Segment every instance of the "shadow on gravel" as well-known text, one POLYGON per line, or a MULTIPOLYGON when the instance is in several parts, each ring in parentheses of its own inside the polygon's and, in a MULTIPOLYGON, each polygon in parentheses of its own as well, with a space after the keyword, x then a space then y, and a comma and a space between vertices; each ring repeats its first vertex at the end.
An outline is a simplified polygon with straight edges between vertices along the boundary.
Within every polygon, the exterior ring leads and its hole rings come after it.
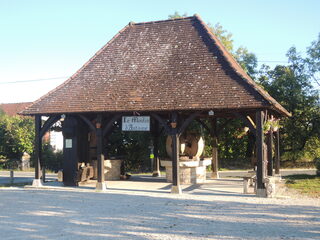
POLYGON ((320 211, 319 207, 275 204, 266 204, 265 199, 255 204, 226 197, 226 201, 208 201, 192 199, 186 199, 181 196, 171 196, 166 197, 162 194, 156 194, 152 196, 123 194, 111 191, 106 193, 58 191, 34 190, 2 190, 0 194, 1 219, 0 230, 2 239, 89 239, 212 239, 235 238, 256 239, 260 238, 269 239, 293 238, 298 239, 314 239, 319 238, 319 221, 320 211))

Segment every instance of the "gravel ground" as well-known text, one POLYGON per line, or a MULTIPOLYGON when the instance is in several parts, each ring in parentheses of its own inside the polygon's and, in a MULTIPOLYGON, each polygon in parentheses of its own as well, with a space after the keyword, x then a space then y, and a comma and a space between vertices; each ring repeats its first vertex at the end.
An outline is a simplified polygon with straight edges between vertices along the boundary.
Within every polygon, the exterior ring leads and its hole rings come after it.
POLYGON ((99 193, 89 188, 78 188, 35 189, 1 188, 0 193, 0 225, 1 239, 130 239, 157 239, 161 240, 172 239, 312 239, 320 239, 320 200, 293 196, 269 199, 241 194, 241 180, 212 180, 207 184, 194 187, 185 187, 183 195, 173 195, 169 193, 171 186, 163 182, 109 182, 107 193, 99 193))

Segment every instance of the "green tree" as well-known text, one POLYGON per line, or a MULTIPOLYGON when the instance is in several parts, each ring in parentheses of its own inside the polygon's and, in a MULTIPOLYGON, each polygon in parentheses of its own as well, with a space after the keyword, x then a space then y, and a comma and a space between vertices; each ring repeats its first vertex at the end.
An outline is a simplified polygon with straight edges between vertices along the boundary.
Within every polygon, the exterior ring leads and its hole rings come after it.
MULTIPOLYGON (((312 68, 308 63, 311 59, 305 59, 300 56, 294 47, 289 49, 287 54, 289 61, 289 66, 284 66, 278 65, 272 70, 265 65, 260 73, 259 81, 269 93, 292 114, 291 118, 282 119, 283 130, 282 128, 282 150, 286 159, 296 161, 303 158, 313 158, 317 156, 319 147, 316 143, 319 142, 320 130, 320 115, 319 94, 312 84, 312 74, 310 74, 310 69, 312 68)), ((318 61, 317 59, 312 59, 312 63, 318 61)), ((315 56, 316 58, 320 56, 315 56)))
POLYGON ((255 54, 251 52, 245 47, 240 47, 235 51, 234 55, 236 59, 241 66, 247 73, 251 78, 255 79, 256 75, 259 72, 257 71, 258 63, 257 58, 255 54))
POLYGON ((308 67, 308 73, 310 78, 319 86, 320 86, 320 32, 317 40, 312 42, 310 47, 307 50, 307 57, 305 60, 306 63, 308 67))
POLYGON ((0 117, 0 155, 7 159, 20 159, 23 153, 26 152, 32 154, 33 150, 34 132, 34 127, 33 120, 29 118, 25 118, 17 116, 11 117, 3 113, 0 117))
POLYGON ((169 15, 168 16, 169 19, 174 19, 178 18, 187 17, 187 13, 185 13, 182 15, 177 11, 176 10, 173 14, 169 15))
POLYGON ((234 49, 234 45, 233 44, 234 40, 232 39, 233 35, 225 29, 224 29, 220 23, 216 23, 214 26, 210 23, 206 24, 208 25, 213 34, 217 36, 227 50, 231 53, 232 53, 234 49))

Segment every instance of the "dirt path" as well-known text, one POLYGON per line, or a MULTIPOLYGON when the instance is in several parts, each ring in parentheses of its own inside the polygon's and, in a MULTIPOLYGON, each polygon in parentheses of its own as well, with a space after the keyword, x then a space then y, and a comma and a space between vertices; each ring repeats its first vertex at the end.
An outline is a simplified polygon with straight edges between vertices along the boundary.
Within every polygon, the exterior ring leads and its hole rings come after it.
MULTIPOLYGON (((76 189, 62 190, 0 189, 0 221, 1 239, 127 239, 226 239, 320 239, 320 200, 304 198, 277 198, 271 199, 257 198, 252 195, 244 195, 236 191, 237 187, 229 180, 220 180, 219 184, 225 187, 217 188, 217 182, 213 181, 198 188, 185 188, 183 195, 173 195, 168 193, 170 185, 163 183, 153 183, 147 184, 139 182, 121 183, 122 185, 110 185, 107 193, 98 193, 90 189, 83 189, 81 193, 76 189)), ((239 185, 241 182, 233 182, 239 185)))

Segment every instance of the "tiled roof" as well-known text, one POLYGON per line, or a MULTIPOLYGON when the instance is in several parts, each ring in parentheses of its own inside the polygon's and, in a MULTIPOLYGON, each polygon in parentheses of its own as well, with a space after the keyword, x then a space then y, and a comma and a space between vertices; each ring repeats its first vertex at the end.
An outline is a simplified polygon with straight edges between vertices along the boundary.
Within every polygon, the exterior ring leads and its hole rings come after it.
POLYGON ((6 114, 10 116, 14 116, 19 114, 18 113, 22 111, 32 104, 32 102, 23 102, 21 103, 8 103, 0 104, 0 110, 1 110, 6 114))
POLYGON ((131 23, 124 28, 92 57, 85 65, 68 80, 38 100, 22 113, 28 115, 39 114, 120 111, 156 111, 210 109, 216 110, 264 108, 272 109, 281 114, 288 115, 289 113, 267 93, 256 84, 244 71, 198 16, 193 16, 179 19, 141 23, 131 23))

